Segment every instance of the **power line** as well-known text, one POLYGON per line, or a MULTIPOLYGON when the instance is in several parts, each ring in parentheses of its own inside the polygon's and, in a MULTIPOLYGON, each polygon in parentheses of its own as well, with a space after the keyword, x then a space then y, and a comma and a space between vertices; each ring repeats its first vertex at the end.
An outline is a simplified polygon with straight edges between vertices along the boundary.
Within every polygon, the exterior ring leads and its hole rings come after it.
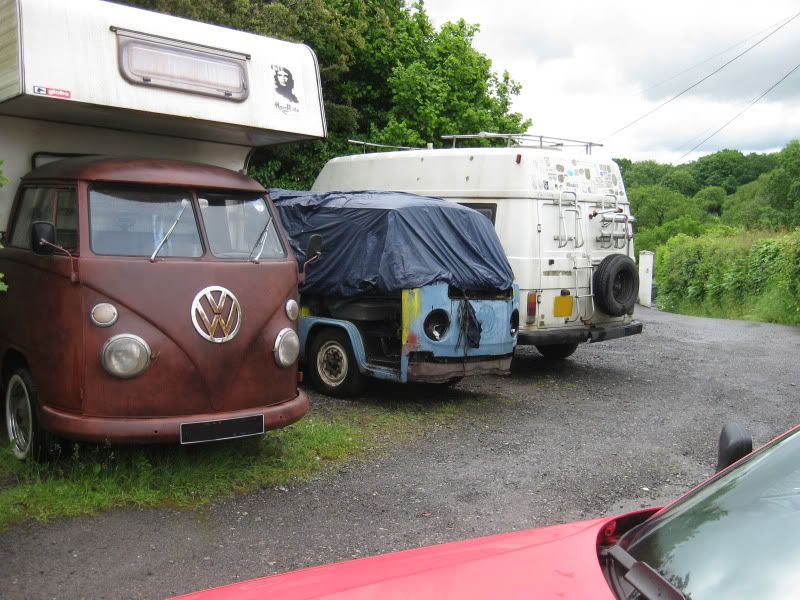
POLYGON ((698 81, 641 116, 632 121, 603 138, 599 141, 604 142, 610 138, 644 119, 699 85, 711 77, 766 40, 799 16, 800 12, 798 12, 758 41, 698 81))
POLYGON ((715 59, 742 45, 750 40, 780 24, 783 21, 777 21, 742 40, 736 43, 702 61, 696 63, 671 76, 652 85, 644 90, 645 92, 650 91, 659 87, 666 83, 675 79, 686 73, 715 59))
POLYGON ((740 111, 733 117, 707 137, 700 142, 685 153, 678 159, 679 161, 688 155, 709 140, 729 125, 751 107, 763 98, 796 71, 800 68, 800 62, 796 66, 759 96, 750 102, 740 111))

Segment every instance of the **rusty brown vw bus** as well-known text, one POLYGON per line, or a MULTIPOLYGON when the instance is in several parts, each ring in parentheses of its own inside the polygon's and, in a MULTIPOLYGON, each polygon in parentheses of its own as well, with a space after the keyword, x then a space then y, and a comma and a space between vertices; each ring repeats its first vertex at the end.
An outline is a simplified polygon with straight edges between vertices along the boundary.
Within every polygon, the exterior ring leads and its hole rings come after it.
POLYGON ((59 160, 35 169, 22 178, 13 203, 0 263, 9 290, 0 294, 0 349, 5 423, 17 458, 43 455, 50 437, 117 442, 178 442, 186 444, 254 435, 297 421, 307 411, 308 399, 298 388, 297 265, 263 187, 253 180, 228 169, 172 160, 84 157, 59 160))

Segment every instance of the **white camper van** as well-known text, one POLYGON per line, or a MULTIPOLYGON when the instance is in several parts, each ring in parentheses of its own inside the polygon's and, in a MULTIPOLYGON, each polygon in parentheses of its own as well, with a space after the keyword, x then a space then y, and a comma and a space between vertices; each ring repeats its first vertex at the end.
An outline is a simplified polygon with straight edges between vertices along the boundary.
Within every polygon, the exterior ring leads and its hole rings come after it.
MULTIPOLYGON (((633 260, 632 221, 629 205, 618 166, 610 159, 590 154, 594 144, 580 142, 580 151, 572 151, 554 137, 531 144, 517 136, 505 136, 514 144, 504 148, 457 148, 378 152, 335 158, 326 164, 312 187, 314 191, 391 190, 440 197, 477 209, 493 222, 521 289, 519 344, 533 344, 547 358, 564 358, 572 354, 581 342, 599 342, 642 332, 642 323, 632 318, 638 287, 638 273, 633 260)), ((462 139, 481 136, 454 136, 462 139)))
POLYGON ((14 453, 21 459, 46 455, 53 437, 120 442, 166 442, 190 444, 254 435, 298 420, 308 409, 308 397, 298 389, 298 267, 264 187, 240 173, 254 148, 273 143, 324 137, 325 127, 318 66, 313 52, 305 46, 97 0, 0 0, 0 159, 9 182, 0 189, 0 269, 9 288, 0 293, 0 405, 14 453))

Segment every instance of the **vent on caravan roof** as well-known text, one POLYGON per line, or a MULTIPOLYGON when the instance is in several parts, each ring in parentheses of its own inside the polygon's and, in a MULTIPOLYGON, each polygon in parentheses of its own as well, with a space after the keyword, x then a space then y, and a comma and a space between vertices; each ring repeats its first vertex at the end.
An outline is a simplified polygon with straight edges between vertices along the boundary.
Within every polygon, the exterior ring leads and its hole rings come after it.
POLYGON ((143 33, 112 27, 117 36, 119 68, 124 78, 132 84, 159 87, 197 94, 208 95, 239 102, 247 98, 249 89, 247 71, 249 55, 197 45, 143 33))

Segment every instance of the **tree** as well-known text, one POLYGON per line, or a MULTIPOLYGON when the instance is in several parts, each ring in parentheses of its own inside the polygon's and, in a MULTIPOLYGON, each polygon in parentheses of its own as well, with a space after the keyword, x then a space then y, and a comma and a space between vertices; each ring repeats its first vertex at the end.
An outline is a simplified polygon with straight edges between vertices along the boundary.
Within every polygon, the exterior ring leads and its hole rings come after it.
POLYGON ((631 206, 631 212, 636 216, 638 228, 645 229, 660 226, 669 221, 685 216, 693 219, 699 222, 703 216, 703 210, 691 200, 681 194, 662 185, 649 185, 635 188, 628 193, 631 206))
POLYGON ((738 178, 739 185, 754 181, 761 175, 770 171, 778 166, 778 153, 766 154, 749 153, 746 157, 742 169, 738 178))
POLYGON ((689 169, 683 166, 673 167, 670 166, 669 170, 662 176, 658 183, 682 194, 688 196, 694 195, 698 190, 697 182, 689 169))
POLYGON ((788 199, 792 205, 788 212, 787 217, 787 224, 790 226, 796 226, 800 225, 800 180, 794 180, 789 190, 788 199))
POLYGON ((618 166, 623 179, 626 183, 626 186, 630 188, 631 186, 627 181, 627 173, 632 167, 634 163, 630 159, 624 158, 613 158, 612 160, 617 163, 618 166))
POLYGON ((789 194, 793 181, 791 174, 782 167, 780 167, 767 174, 766 189, 768 204, 778 211, 783 212, 789 210, 792 206, 789 194))
POLYGON ((696 193, 694 197, 694 202, 699 206, 703 208, 707 213, 719 216, 722 211, 722 206, 727 194, 723 188, 716 186, 709 186, 696 193))
POLYGON ((789 142, 778 154, 777 158, 779 167, 783 169, 793 180, 800 179, 800 142, 796 139, 789 142))
POLYGON ((744 175, 747 161, 742 153, 737 150, 726 149, 700 158, 692 164, 692 173, 700 187, 716 186, 724 188, 727 194, 733 193, 739 185, 747 182, 744 175))
POLYGON ((763 174, 755 181, 739 186, 734 193, 726 197, 722 206, 721 222, 728 225, 742 226, 748 229, 755 229, 760 228, 775 229, 782 224, 783 218, 780 212, 773 208, 768 200, 767 187, 770 178, 770 174, 763 174))
POLYGON ((626 185, 629 188, 658 184, 667 173, 671 166, 660 164, 653 160, 646 160, 632 163, 626 168, 624 176, 626 185))
MULTIPOLYGON (((476 133, 482 131, 522 133, 531 125, 519 113, 510 113, 511 97, 519 93, 520 87, 506 72, 500 80, 491 70, 491 61, 471 46, 479 27, 460 20, 456 23, 446 23, 438 33, 426 28, 427 36, 413 60, 402 62, 394 67, 388 81, 392 97, 386 127, 371 127, 372 137, 389 144, 421 146, 428 142, 442 146, 441 135, 455 133, 476 133)), ((419 3, 417 17, 424 14, 419 3)))

